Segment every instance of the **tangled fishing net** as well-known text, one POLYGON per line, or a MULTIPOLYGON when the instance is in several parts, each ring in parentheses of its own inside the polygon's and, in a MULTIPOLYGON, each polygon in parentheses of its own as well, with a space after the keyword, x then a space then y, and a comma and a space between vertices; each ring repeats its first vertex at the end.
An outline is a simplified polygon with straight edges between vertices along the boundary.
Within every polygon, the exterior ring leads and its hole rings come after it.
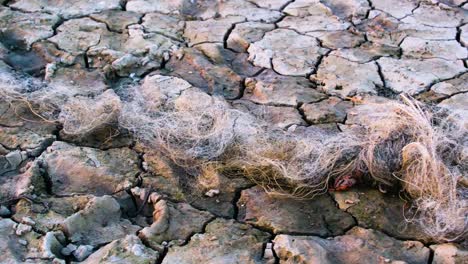
MULTIPOLYGON (((221 98, 209 96, 195 88, 188 88, 175 95, 170 96, 161 89, 155 88, 159 95, 153 100, 140 95, 141 100, 135 98, 123 108, 121 123, 133 129, 141 140, 153 147, 182 167, 190 171, 198 167, 209 171, 214 167, 225 173, 238 173, 248 177, 271 191, 287 192, 297 197, 310 197, 327 191, 330 180, 357 172, 368 175, 378 184, 400 187, 412 198, 415 211, 411 221, 417 221, 426 232, 435 238, 443 240, 455 240, 466 235, 468 225, 467 188, 459 185, 460 178, 466 176, 461 157, 466 148, 467 136, 465 127, 452 118, 450 122, 445 118, 433 116, 415 101, 403 96, 400 102, 388 101, 379 105, 362 105, 369 108, 369 122, 338 133, 318 129, 302 136, 273 128, 245 113, 233 109, 221 98), (377 107, 385 110, 374 112, 370 107, 377 107), (163 102, 154 108, 153 102, 163 102)), ((145 92, 137 89, 133 93, 138 95, 145 92)))
POLYGON ((364 144, 357 159, 358 164, 378 182, 389 185, 401 184, 402 188, 413 200, 413 205, 416 210, 413 220, 419 222, 424 231, 433 237, 445 240, 454 240, 466 235, 468 224, 468 188, 460 183, 463 177, 467 177, 466 172, 466 160, 463 153, 467 150, 468 134, 462 117, 454 118, 446 113, 434 113, 439 116, 431 114, 428 110, 424 110, 419 103, 402 95, 402 102, 389 102, 382 106, 388 111, 383 118, 378 118, 368 126, 363 139, 364 144))
POLYGON ((14 71, 4 64, 0 64, 0 102, 3 104, 7 104, 14 109, 14 111, 19 113, 27 109, 30 113, 46 122, 53 122, 53 118, 57 115, 57 109, 55 105, 50 103, 42 94, 43 90, 47 89, 47 85, 43 82, 39 80, 14 71))
POLYGON ((418 222, 425 232, 437 240, 452 241, 465 237, 468 229, 468 191, 461 179, 468 177, 467 172, 468 133, 462 117, 446 112, 434 111, 403 95, 400 101, 370 102, 359 106, 367 115, 367 121, 350 127, 341 132, 331 132, 325 129, 313 128, 306 133, 295 133, 275 128, 249 114, 233 108, 223 98, 209 95, 178 78, 155 75, 146 77, 142 85, 134 84, 117 91, 108 90, 96 96, 72 96, 58 104, 49 98, 64 98, 60 96, 47 96, 55 91, 47 88, 24 90, 24 84, 18 84, 16 79, 1 78, 0 92, 2 98, 12 102, 16 100, 28 102, 42 107, 41 113, 49 113, 52 108, 59 108, 58 120, 63 124, 64 132, 75 135, 88 134, 108 124, 118 123, 120 127, 132 131, 135 137, 143 145, 168 158, 191 174, 196 175, 206 172, 234 173, 246 176, 270 190, 308 198, 328 191, 331 180, 358 172, 378 184, 397 187, 405 191, 413 199, 414 211, 410 221, 418 222), (51 109, 43 105, 53 105, 51 109))
POLYGON ((102 128, 107 125, 110 125, 116 122, 122 106, 120 99, 113 90, 106 90, 105 92, 95 98, 81 97, 76 97, 69 99, 67 103, 62 108, 59 117, 59 119, 63 125, 63 132, 69 135, 78 135, 82 136, 87 135, 102 128))
POLYGON ((402 95, 401 102, 389 101, 379 105, 366 105, 370 122, 334 135, 317 132, 304 138, 289 139, 284 143, 278 138, 262 140, 256 147, 245 150, 251 167, 264 164, 260 167, 269 168, 269 175, 263 175, 266 170, 254 170, 252 175, 261 175, 262 181, 271 185, 271 179, 279 180, 286 179, 294 184, 293 195, 314 195, 326 191, 330 179, 358 172, 371 176, 377 183, 390 186, 400 186, 413 200, 414 212, 411 220, 419 223, 426 233, 442 240, 455 240, 466 235, 468 224, 467 186, 458 184, 466 176, 466 154, 468 135, 461 118, 450 118, 441 116, 435 117, 416 102, 402 95), (381 112, 374 112, 376 108, 385 109, 381 112))
POLYGON ((144 144, 153 148, 170 158, 178 165, 186 168, 199 169, 203 164, 217 159, 232 145, 235 138, 234 126, 236 121, 242 113, 231 108, 225 100, 217 97, 212 97, 197 89, 186 85, 175 94, 173 89, 165 89, 168 77, 157 76, 152 77, 156 87, 141 86, 131 89, 129 101, 125 102, 120 119, 120 124, 133 132, 144 144), (153 89, 158 87, 162 89, 153 89))

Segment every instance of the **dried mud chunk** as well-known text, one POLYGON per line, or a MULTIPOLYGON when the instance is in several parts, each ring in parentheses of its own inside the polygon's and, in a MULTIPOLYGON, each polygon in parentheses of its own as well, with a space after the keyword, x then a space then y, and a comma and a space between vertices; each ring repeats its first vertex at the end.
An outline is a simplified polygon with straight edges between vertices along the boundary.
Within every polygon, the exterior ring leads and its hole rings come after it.
POLYGON ((110 242, 113 240, 124 237, 129 234, 133 234, 141 228, 130 223, 130 221, 121 218, 121 212, 119 203, 115 199, 106 195, 101 197, 97 197, 91 200, 84 209, 70 216, 64 220, 61 226, 65 234, 67 235, 71 242, 80 245, 90 245, 94 247, 110 242))
POLYGON ((102 150, 84 147, 76 147, 63 142, 54 142, 54 144, 39 158, 51 182, 51 192, 57 195, 68 195, 76 193, 84 193, 98 195, 111 194, 123 189, 131 186, 137 182, 135 177, 139 172, 137 154, 128 148, 102 150))
POLYGON ((254 187, 243 191, 237 204, 239 209, 239 215, 238 220, 247 222, 259 227, 271 230, 275 233, 297 233, 324 236, 343 234, 345 230, 351 227, 355 224, 353 218, 348 214, 338 209, 330 198, 324 195, 318 196, 311 200, 299 200, 292 198, 278 197, 270 196, 260 187, 254 187))
POLYGON ((319 43, 316 38, 299 34, 292 30, 284 29, 279 28, 266 33, 264 37, 259 41, 252 43, 248 49, 249 59, 254 65, 270 69, 272 68, 279 73, 284 75, 299 76, 303 76, 312 72, 320 56, 326 52, 326 49, 320 47, 319 43))
POLYGON ((281 263, 354 263, 395 263, 399 262, 410 263, 427 263, 429 256, 429 249, 424 246, 421 242, 413 241, 399 241, 377 231, 366 229, 359 227, 355 227, 344 235, 330 239, 308 236, 301 236, 279 235, 274 238, 274 249, 281 263))
POLYGON ((192 236, 188 244, 183 246, 176 246, 170 248, 162 263, 166 264, 173 263, 211 263, 215 264, 230 263, 262 263, 263 244, 268 240, 268 234, 244 224, 237 223, 233 220, 216 219, 208 224, 205 233, 192 236))

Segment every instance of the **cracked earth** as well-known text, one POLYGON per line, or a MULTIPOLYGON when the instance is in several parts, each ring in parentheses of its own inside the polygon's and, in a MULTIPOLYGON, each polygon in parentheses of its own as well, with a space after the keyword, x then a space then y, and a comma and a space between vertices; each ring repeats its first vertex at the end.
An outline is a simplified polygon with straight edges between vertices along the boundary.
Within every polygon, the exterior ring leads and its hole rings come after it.
MULTIPOLYGON (((362 122, 366 114, 358 106, 361 101, 395 100, 399 94, 406 93, 425 103, 456 111, 468 111, 468 1, 450 0, 119 0, 0 0, 0 70, 20 72, 44 81, 50 87, 71 97, 79 96, 112 99, 106 91, 123 89, 127 85, 169 85, 180 94, 186 87, 198 87, 208 94, 222 96, 235 108, 249 113, 283 130, 312 131, 316 128, 337 132, 362 122)), ((305 200, 268 195, 264 189, 245 178, 214 175, 212 179, 198 179, 188 176, 168 160, 133 139, 131 134, 109 126, 87 137, 78 137, 66 130, 66 125, 46 121, 24 109, 14 109, 4 102, 0 109, 0 263, 378 263, 468 263, 467 240, 456 243, 436 243, 415 224, 406 222, 402 213, 408 204, 397 195, 362 186, 343 192, 335 192, 305 200)))

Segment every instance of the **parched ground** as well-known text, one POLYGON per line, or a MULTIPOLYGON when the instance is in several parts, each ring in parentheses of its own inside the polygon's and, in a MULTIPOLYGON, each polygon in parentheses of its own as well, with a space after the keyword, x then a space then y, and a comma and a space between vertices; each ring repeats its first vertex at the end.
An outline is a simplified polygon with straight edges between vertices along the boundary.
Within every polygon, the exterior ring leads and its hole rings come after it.
MULTIPOLYGON (((468 111, 468 1, 456 0, 182 0, 0 0, 0 70, 4 72, 17 70, 45 80, 48 86, 69 96, 98 96, 108 89, 120 90, 127 85, 172 85, 176 88, 186 85, 200 88, 208 94, 223 96, 235 107, 283 129, 311 131, 316 127, 328 129, 333 133, 364 121, 367 114, 357 106, 363 101, 393 100, 402 92, 424 102, 457 111, 468 111)), ((45 122, 25 109, 14 109, 4 102, 0 110, 0 263, 175 263, 468 263, 468 251, 460 244, 437 244, 416 225, 406 222, 403 213, 409 205, 397 195, 363 187, 344 192, 330 193, 311 200, 302 200, 267 195, 264 190, 246 179, 214 174, 210 179, 195 179, 132 139, 131 135, 109 128, 84 138, 69 135, 54 123, 45 122), (138 213, 139 206, 146 198, 150 202, 138 213)))

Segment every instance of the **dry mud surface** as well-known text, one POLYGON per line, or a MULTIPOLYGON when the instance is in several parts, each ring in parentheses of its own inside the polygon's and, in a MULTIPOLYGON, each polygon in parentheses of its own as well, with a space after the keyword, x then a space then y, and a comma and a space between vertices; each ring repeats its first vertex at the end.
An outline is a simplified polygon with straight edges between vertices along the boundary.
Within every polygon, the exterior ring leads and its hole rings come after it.
MULTIPOLYGON (((5 72, 22 72, 42 79, 52 89, 66 93, 68 97, 95 97, 112 106, 112 99, 128 85, 167 87, 174 94, 184 94, 196 102, 205 100, 200 94, 186 95, 191 87, 197 87, 207 94, 222 96, 235 108, 249 113, 283 130, 312 131, 316 128, 327 129, 334 134, 367 118, 356 106, 363 100, 395 100, 400 93, 408 94, 423 102, 467 114, 468 108, 467 46, 468 42, 468 1, 455 0, 101 0, 0 0, 0 71, 5 72)), ((268 195, 263 188, 244 178, 215 175, 213 179, 195 179, 133 139, 131 135, 111 126, 87 136, 76 136, 63 124, 46 122, 24 109, 19 113, 6 103, 1 103, 0 111, 0 263, 372 263, 468 263, 467 242, 437 244, 415 224, 406 222, 402 213, 408 205, 395 193, 383 193, 376 188, 357 187, 345 192, 330 193, 308 200, 268 195), (149 204, 137 210, 145 199, 149 204)), ((91 116, 98 111, 91 107, 86 112, 91 116)))

